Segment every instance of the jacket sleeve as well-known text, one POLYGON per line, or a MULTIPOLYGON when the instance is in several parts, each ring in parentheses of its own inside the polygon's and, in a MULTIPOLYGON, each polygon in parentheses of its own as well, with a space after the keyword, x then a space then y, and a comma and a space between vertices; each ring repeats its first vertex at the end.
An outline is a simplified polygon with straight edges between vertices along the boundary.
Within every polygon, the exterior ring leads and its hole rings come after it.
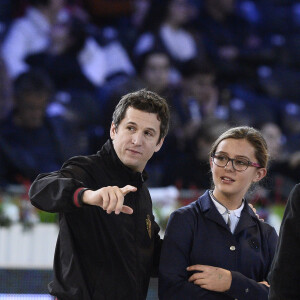
POLYGON ((188 279, 192 274, 185 269, 190 265, 189 255, 192 245, 194 236, 193 231, 193 219, 192 215, 184 215, 177 211, 171 215, 167 227, 163 243, 160 262, 159 273, 159 299, 164 300, 170 299, 175 300, 183 300, 181 299, 190 300, 198 299, 213 300, 229 299, 225 294, 209 291, 189 282, 188 279))
POLYGON ((290 194, 281 225, 278 244, 269 277, 271 286, 269 298, 270 300, 291 299, 299 299, 300 291, 299 279, 298 274, 300 270, 300 195, 300 184, 297 184, 293 189, 290 194))
POLYGON ((83 187, 89 187, 85 186, 84 182, 87 182, 87 174, 84 169, 79 166, 81 165, 72 164, 68 164, 63 166, 61 170, 55 172, 49 173, 40 174, 35 180, 31 186, 29 191, 29 195, 31 203, 36 207, 42 210, 49 212, 71 212, 79 208, 74 204, 73 197, 74 193, 78 188, 83 187))

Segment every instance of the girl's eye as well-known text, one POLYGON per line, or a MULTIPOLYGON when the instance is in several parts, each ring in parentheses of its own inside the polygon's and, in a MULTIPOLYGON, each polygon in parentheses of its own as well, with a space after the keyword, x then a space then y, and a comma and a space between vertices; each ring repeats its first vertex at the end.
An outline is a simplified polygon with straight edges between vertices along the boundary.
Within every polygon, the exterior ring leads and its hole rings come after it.
POLYGON ((225 156, 223 156, 219 155, 221 156, 216 156, 217 159, 221 161, 227 160, 227 157, 225 156))
POLYGON ((236 160, 236 163, 239 165, 247 165, 247 161, 243 160, 236 160))

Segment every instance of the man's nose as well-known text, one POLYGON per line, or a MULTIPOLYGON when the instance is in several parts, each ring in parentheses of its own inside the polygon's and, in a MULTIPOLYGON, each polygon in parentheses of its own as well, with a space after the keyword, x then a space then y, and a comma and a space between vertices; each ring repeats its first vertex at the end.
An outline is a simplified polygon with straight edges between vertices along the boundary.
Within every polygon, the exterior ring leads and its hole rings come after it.
POLYGON ((141 145, 142 143, 142 139, 143 137, 141 132, 137 132, 133 134, 132 139, 132 143, 136 145, 141 145))

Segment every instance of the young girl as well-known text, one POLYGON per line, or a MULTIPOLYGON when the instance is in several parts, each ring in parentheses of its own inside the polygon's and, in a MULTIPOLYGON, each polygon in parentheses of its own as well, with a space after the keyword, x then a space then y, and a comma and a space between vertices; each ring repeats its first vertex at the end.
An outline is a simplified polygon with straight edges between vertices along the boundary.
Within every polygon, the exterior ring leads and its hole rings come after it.
POLYGON ((269 286, 266 280, 274 254, 278 237, 274 229, 269 225, 259 220, 244 198, 250 186, 260 181, 267 173, 268 152, 266 143, 259 131, 249 127, 237 127, 228 130, 217 139, 212 146, 209 159, 214 187, 206 192, 196 201, 185 207, 180 208, 171 215, 168 224, 163 245, 160 264, 159 295, 160 299, 172 300, 177 299, 203 299, 207 300, 236 299, 250 300, 257 299, 268 299, 269 286))

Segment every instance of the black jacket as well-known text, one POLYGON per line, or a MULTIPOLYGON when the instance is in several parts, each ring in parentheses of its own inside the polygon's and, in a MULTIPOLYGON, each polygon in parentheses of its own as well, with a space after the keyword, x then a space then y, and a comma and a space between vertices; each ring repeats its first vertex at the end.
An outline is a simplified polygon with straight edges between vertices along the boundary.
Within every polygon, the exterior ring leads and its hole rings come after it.
POLYGON ((270 284, 270 289, 269 300, 296 300, 300 299, 299 270, 300 272, 300 184, 296 184, 289 196, 280 229, 279 240, 269 276, 270 284))
POLYGON ((40 174, 32 185, 29 193, 32 204, 38 208, 50 212, 59 212, 59 220, 60 230, 56 247, 54 262, 54 280, 49 285, 50 294, 57 296, 59 300, 76 299, 80 300, 125 299, 146 299, 150 276, 157 272, 161 242, 158 234, 159 228, 154 219, 150 194, 144 183, 145 173, 134 172, 121 163, 115 152, 110 139, 96 155, 75 157, 65 163, 60 171, 47 174, 40 174), (122 214, 118 215, 108 214, 100 207, 86 205, 81 208, 76 207, 73 202, 73 195, 75 190, 80 187, 87 187, 94 190, 107 186, 117 186, 122 187, 128 184, 137 187, 137 191, 126 194, 124 204, 130 206, 134 211, 132 215, 122 214), (147 232, 146 219, 151 219, 151 235, 147 232))

